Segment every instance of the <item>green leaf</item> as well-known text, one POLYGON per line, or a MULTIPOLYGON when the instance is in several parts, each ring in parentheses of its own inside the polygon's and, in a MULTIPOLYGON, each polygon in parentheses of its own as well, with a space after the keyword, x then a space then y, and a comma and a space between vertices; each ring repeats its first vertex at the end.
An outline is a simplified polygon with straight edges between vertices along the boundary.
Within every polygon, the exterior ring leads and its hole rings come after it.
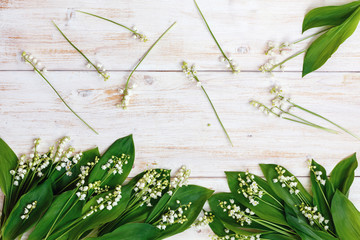
POLYGON ((341 240, 345 240, 360 239, 360 214, 351 201, 347 199, 345 195, 338 190, 337 190, 335 194, 332 202, 331 211, 336 230, 341 240))
POLYGON ((330 221, 328 225, 330 229, 330 230, 334 231, 334 227, 332 222, 331 211, 331 202, 335 191, 333 186, 331 182, 328 180, 325 168, 313 160, 312 159, 311 164, 313 170, 310 171, 310 177, 312 185, 313 201, 313 206, 317 206, 318 210, 323 216, 326 219, 330 221), (325 184, 323 184, 316 178, 321 178, 321 180, 325 180, 325 184), (321 176, 315 174, 314 172, 321 172, 321 176))
POLYGON ((330 30, 323 34, 312 43, 306 52, 304 59, 303 67, 303 71, 302 75, 303 77, 309 73, 314 71, 321 67, 332 55, 345 40, 351 36, 356 29, 360 19, 360 8, 357 8, 357 10, 353 12, 351 16, 340 25, 332 28, 330 30))
POLYGON ((119 139, 114 142, 100 159, 98 163, 95 166, 90 174, 88 182, 94 182, 99 180, 103 180, 101 185, 108 185, 111 189, 118 185, 123 183, 130 172, 132 168, 135 156, 135 149, 132 135, 130 135, 119 139), (123 173, 119 175, 120 174, 112 174, 107 172, 109 171, 104 171, 101 167, 108 162, 109 159, 113 156, 119 157, 123 154, 130 155, 130 159, 128 159, 128 163, 123 165, 123 173))
POLYGON ((105 235, 101 237, 91 238, 89 239, 98 240, 151 240, 156 239, 159 234, 160 231, 155 227, 149 224, 143 223, 130 223, 122 226, 121 226, 112 232, 105 235))
POLYGON ((232 193, 217 193, 212 196, 208 201, 211 209, 217 218, 219 218, 226 227, 234 232, 241 234, 248 234, 249 230, 253 231, 262 232, 270 230, 266 227, 254 221, 253 221, 249 224, 244 224, 243 226, 234 219, 233 218, 229 216, 227 211, 224 211, 224 209, 220 207, 219 203, 226 201, 228 204, 232 198, 233 199, 235 204, 243 211, 247 208, 237 201, 232 193))
POLYGON ((334 240, 338 239, 334 237, 333 236, 326 232, 314 229, 313 227, 309 225, 307 221, 303 218, 299 218, 293 210, 287 205, 285 206, 286 218, 290 225, 297 233, 301 238, 303 240, 334 240))
POLYGON ((28 240, 34 240, 43 239, 47 235, 49 231, 54 232, 60 229, 81 216, 83 204, 84 201, 78 201, 78 197, 75 194, 77 189, 71 190, 63 193, 55 198, 53 202, 49 208, 42 217, 36 226, 33 232, 29 235, 28 240))
MULTIPOLYGON (((195 185, 190 185, 186 186, 182 186, 174 193, 166 206, 166 209, 162 212, 165 213, 169 208, 173 210, 177 209, 180 205, 176 201, 180 201, 183 206, 191 202, 190 207, 183 213, 187 218, 188 220, 182 224, 177 223, 167 226, 165 230, 162 230, 160 234, 157 239, 163 239, 179 233, 184 231, 190 227, 193 222, 194 222, 201 211, 206 201, 213 193, 213 191, 203 187, 195 185)), ((145 222, 155 225, 161 216, 157 219, 153 220, 150 222, 145 222)), ((167 195, 162 196, 166 197, 167 195)))
POLYGON ((51 182, 48 180, 42 184, 33 189, 19 199, 9 217, 5 223, 2 229, 2 234, 3 240, 12 240, 25 232, 29 229, 38 221, 41 216, 52 202, 53 194, 51 187, 51 182), (37 200, 37 205, 30 213, 28 219, 21 219, 21 215, 22 216, 27 205, 32 203, 37 200))
POLYGON ((355 172, 356 167, 357 168, 358 164, 356 156, 356 152, 354 154, 343 160, 338 163, 334 168, 330 174, 330 180, 332 183, 334 187, 334 189, 338 189, 346 196, 348 196, 350 188, 354 180, 355 172))
POLYGON ((284 225, 288 227, 285 217, 283 206, 283 202, 273 191, 265 180, 255 175, 242 172, 226 172, 228 183, 230 190, 233 194, 236 200, 246 207, 254 211, 260 217, 264 219, 275 223, 284 225), (255 196, 255 200, 260 203, 254 206, 249 201, 240 190, 238 176, 240 175, 242 179, 246 181, 246 177, 253 176, 251 182, 254 181, 259 189, 263 194, 261 198, 255 196))
POLYGON ((53 180, 53 190, 55 194, 59 194, 67 190, 69 190, 75 188, 76 186, 77 181, 75 181, 80 173, 80 167, 85 165, 89 162, 94 162, 96 157, 100 157, 100 153, 97 147, 84 152, 83 152, 82 156, 78 163, 71 169, 72 174, 73 175, 69 176, 65 174, 66 171, 64 167, 61 172, 57 171, 53 172, 56 173, 61 174, 56 176, 55 174, 54 173, 51 177, 53 180))
MULTIPOLYGON (((278 176, 278 172, 274 169, 278 166, 274 164, 260 164, 261 169, 269 185, 272 189, 281 199, 295 210, 297 210, 298 209, 294 206, 301 204, 302 201, 296 195, 295 193, 291 194, 289 189, 286 187, 282 187, 282 183, 279 182, 279 181, 275 183, 274 181, 278 176)), ((282 167, 282 169, 286 172, 282 173, 286 176, 293 177, 294 179, 295 180, 291 182, 296 182, 297 184, 296 188, 300 191, 299 193, 309 204, 313 202, 311 195, 307 192, 299 180, 292 174, 289 171, 282 167)))
POLYGON ((350 17, 353 13, 360 5, 360 1, 355 1, 344 5, 336 6, 328 6, 316 8, 307 13, 304 19, 302 29, 302 33, 309 29, 317 27, 328 26, 337 26, 343 23, 346 19, 350 17))
POLYGON ((0 138, 0 166, 1 164, 0 171, 0 187, 5 196, 9 196, 11 187, 12 185, 12 175, 10 174, 10 170, 12 170, 16 168, 18 163, 18 159, 16 155, 3 139, 0 138))

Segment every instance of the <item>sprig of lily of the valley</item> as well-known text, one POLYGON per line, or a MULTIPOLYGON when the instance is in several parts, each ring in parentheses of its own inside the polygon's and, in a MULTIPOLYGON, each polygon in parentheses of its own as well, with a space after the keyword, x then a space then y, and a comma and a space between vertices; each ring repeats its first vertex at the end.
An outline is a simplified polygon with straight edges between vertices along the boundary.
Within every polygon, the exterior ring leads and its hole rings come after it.
POLYGON ((110 76, 102 64, 98 63, 98 64, 93 63, 80 49, 75 46, 61 30, 55 23, 53 20, 54 27, 55 26, 60 33, 71 46, 79 53, 84 57, 87 62, 86 66, 89 68, 93 67, 98 73, 100 77, 104 79, 105 82, 107 80, 111 77, 110 76))
POLYGON ((148 38, 143 34, 138 32, 138 29, 135 27, 131 28, 119 23, 101 16, 91 13, 79 10, 76 10, 77 12, 89 15, 112 23, 122 27, 133 33, 133 37, 136 39, 138 39, 143 42, 147 42, 148 40, 148 38))
POLYGON ((195 68, 195 65, 189 66, 188 66, 187 62, 184 61, 182 65, 182 67, 183 71, 188 79, 193 82, 196 82, 197 86, 200 87, 206 96, 222 128, 227 138, 233 147, 233 144, 228 133, 227 132, 212 102, 210 98, 202 84, 197 75, 197 72, 195 68))
POLYGON ((279 62, 272 58, 266 63, 260 67, 260 71, 265 72, 271 72, 277 68, 284 69, 284 64, 290 60, 305 53, 302 74, 303 77, 308 74, 318 69, 325 64, 330 57, 335 53, 342 43, 351 36, 356 29, 360 20, 360 1, 355 1, 348 4, 337 6, 329 6, 316 8, 307 13, 303 21, 302 29, 303 33, 308 30, 319 27, 326 27, 323 30, 297 41, 291 43, 285 42, 277 45, 272 42, 268 42, 268 48, 264 53, 268 55, 283 54, 291 51, 296 44, 308 39, 314 40, 309 46, 304 49, 298 51, 290 56, 279 62))
POLYGON ((203 14, 198 5, 196 1, 194 0, 195 5, 201 16, 208 30, 216 44, 222 55, 219 59, 222 62, 226 62, 227 68, 229 68, 232 72, 233 73, 238 73, 240 72, 240 68, 234 63, 232 58, 227 56, 223 50, 222 49, 220 45, 212 31, 203 14))
POLYGON ((126 83, 124 87, 119 89, 119 93, 123 95, 122 96, 121 103, 116 106, 125 109, 127 109, 132 93, 131 89, 133 89, 136 85, 133 84, 132 86, 129 85, 131 78, 136 70, 150 52, 164 36, 176 23, 175 21, 171 26, 166 29, 151 46, 146 52, 140 59, 129 75, 127 79, 126 83))
POLYGON ((71 112, 81 121, 89 128, 95 133, 98 134, 98 132, 92 127, 75 112, 66 102, 59 93, 48 80, 45 76, 44 74, 48 71, 47 70, 44 66, 43 68, 41 64, 33 55, 26 53, 25 50, 22 54, 22 56, 25 62, 29 64, 33 67, 34 71, 40 75, 53 90, 60 99, 71 112))
POLYGON ((271 101, 272 104, 269 106, 260 102, 256 100, 251 100, 250 104, 255 107, 261 111, 265 114, 274 116, 290 121, 298 123, 336 134, 339 133, 338 131, 333 129, 322 126, 305 119, 301 114, 301 113, 305 113, 310 114, 315 117, 328 123, 359 140, 360 140, 360 137, 359 137, 350 131, 334 122, 323 116, 312 111, 293 102, 290 98, 285 96, 281 88, 277 86, 271 88, 270 93, 276 96, 271 101), (294 108, 295 109, 301 110, 300 115, 293 112, 294 108))

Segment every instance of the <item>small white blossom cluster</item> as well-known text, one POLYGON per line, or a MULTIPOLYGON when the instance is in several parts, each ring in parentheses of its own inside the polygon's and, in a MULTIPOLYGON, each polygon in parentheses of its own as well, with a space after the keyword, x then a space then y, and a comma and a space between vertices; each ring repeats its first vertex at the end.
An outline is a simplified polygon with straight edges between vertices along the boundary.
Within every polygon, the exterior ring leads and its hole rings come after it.
POLYGON ((182 166, 178 171, 175 176, 172 180, 170 184, 170 187, 174 189, 184 186, 186 186, 188 183, 188 179, 191 173, 191 170, 186 167, 187 166, 182 166))
POLYGON ((40 139, 35 139, 34 142, 33 153, 30 154, 30 159, 26 160, 26 155, 22 155, 18 164, 17 168, 14 170, 10 170, 10 174, 14 176, 14 180, 13 184, 16 186, 19 186, 20 180, 21 182, 30 171, 34 172, 38 177, 42 177, 43 176, 43 172, 42 171, 48 167, 50 163, 50 159, 46 154, 40 155, 37 150, 37 148, 40 143, 40 139))
POLYGON ((240 173, 238 176, 239 186, 238 193, 240 194, 242 193, 244 197, 248 199, 250 204, 254 206, 258 205, 259 201, 255 199, 259 198, 263 198, 264 192, 254 179, 255 178, 253 174, 251 174, 247 171, 246 173, 245 171, 245 179, 242 178, 240 173))
POLYGON ((138 86, 135 83, 128 87, 123 88, 125 89, 120 88, 118 91, 119 91, 120 95, 122 95, 122 99, 120 104, 117 105, 118 108, 122 107, 125 111, 127 108, 127 107, 129 104, 131 97, 133 94, 133 89, 134 89, 138 86))
POLYGON ((90 62, 89 61, 86 65, 86 67, 90 69, 92 66, 98 71, 99 75, 99 77, 103 78, 105 82, 106 81, 110 78, 110 76, 109 74, 103 65, 99 63, 98 63, 95 65, 94 65, 90 62))
POLYGON ((286 176, 283 174, 287 171, 280 166, 276 166, 275 169, 277 171, 278 175, 278 177, 273 179, 273 182, 276 183, 280 183, 281 185, 281 187, 285 188, 285 187, 289 189, 290 194, 296 194, 296 195, 300 193, 300 190, 297 189, 298 182, 296 180, 294 176, 286 176))
POLYGON ((117 206, 121 199, 122 198, 121 193, 122 193, 121 189, 121 185, 118 185, 113 192, 109 192, 106 196, 98 198, 96 201, 97 201, 97 205, 96 206, 92 206, 90 207, 90 211, 86 213, 83 217, 83 219, 85 219, 90 216, 95 212, 104 210, 105 208, 110 211, 113 207, 117 206))
POLYGON ((240 206, 236 205, 234 200, 230 198, 229 202, 225 201, 220 201, 219 199, 219 204, 220 208, 222 208, 224 212, 227 212, 228 216, 232 218, 238 222, 241 226, 244 226, 245 224, 250 225, 252 222, 252 216, 256 214, 248 208, 247 208, 244 210, 242 210, 240 206))
MULTIPOLYGON (((277 67, 279 63, 274 59, 269 59, 267 62, 259 67, 259 71, 261 71, 263 73, 272 73, 273 70, 277 67)), ((283 69, 283 67, 280 68, 283 69)))
POLYGON ((107 162, 107 163, 101 166, 101 169, 105 171, 105 170, 109 170, 113 175, 119 174, 119 175, 123 173, 123 168, 122 170, 123 165, 129 164, 128 163, 129 158, 130 160, 130 155, 127 155, 123 153, 120 157, 114 156, 111 157, 107 162))
POLYGON ((211 212, 203 211, 204 213, 204 215, 198 218, 192 225, 193 226, 199 229, 203 227, 208 225, 213 222, 215 216, 211 212))
POLYGON ((23 215, 20 216, 21 219, 24 220, 28 219, 31 212, 35 209, 37 205, 37 201, 34 201, 34 202, 27 204, 27 205, 24 210, 23 215))
POLYGON ((220 56, 219 61, 222 62, 226 63, 226 67, 231 70, 234 74, 240 73, 240 69, 237 65, 237 63, 236 65, 231 57, 220 56))
POLYGON ((269 41, 267 45, 268 45, 266 51, 265 50, 265 55, 273 56, 278 55, 282 55, 288 52, 292 51, 293 44, 288 42, 284 42, 279 44, 271 41, 269 41))
POLYGON ((315 180, 322 185, 325 186, 326 182, 326 175, 324 180, 322 177, 321 177, 323 173, 321 172, 323 171, 316 171, 316 166, 312 166, 311 163, 311 161, 309 161, 309 166, 310 170, 314 173, 315 177, 315 180))
POLYGON ((39 59, 37 59, 31 54, 29 54, 24 51, 22 52, 22 56, 26 63, 28 63, 34 67, 34 72, 35 70, 36 72, 35 68, 36 69, 42 73, 46 73, 47 71, 48 70, 44 67, 42 67, 42 63, 37 60, 39 59))
POLYGON ((230 230, 228 229, 223 230, 228 234, 224 236, 218 236, 214 235, 210 238, 213 240, 261 240, 261 236, 260 234, 254 235, 243 235, 234 233, 230 234, 230 230))
POLYGON ((265 114, 265 115, 269 115, 271 113, 272 109, 269 108, 263 104, 255 100, 251 100, 250 102, 250 106, 251 105, 256 108, 261 112, 265 114))
MULTIPOLYGON (((61 157, 60 156, 60 160, 56 163, 56 167, 54 168, 58 171, 62 171, 60 170, 64 169, 66 170, 66 174, 67 176, 71 176, 72 175, 71 168, 73 166, 73 162, 74 161, 70 160, 70 157, 75 150, 74 148, 70 147, 65 151, 64 151, 61 157)), ((79 160, 75 160, 76 163, 79 160)))
POLYGON ((268 47, 266 51, 265 50, 265 55, 268 55, 272 57, 264 65, 260 66, 259 70, 264 73, 271 73, 275 68, 279 67, 280 68, 283 72, 285 68, 284 64, 286 60, 280 63, 278 63, 274 57, 276 55, 283 55, 288 52, 292 51, 292 48, 293 44, 286 42, 280 43, 282 44, 277 44, 273 42, 268 42, 268 47))
POLYGON ((322 215, 318 210, 316 206, 315 207, 311 207, 306 205, 303 203, 302 203, 298 206, 300 211, 306 218, 307 218, 311 226, 313 226, 315 222, 318 226, 319 224, 325 229, 323 230, 328 230, 330 226, 326 225, 329 223, 329 220, 325 219, 322 215))
POLYGON ((183 213, 189 209, 192 203, 190 201, 189 203, 185 205, 181 205, 181 202, 178 200, 175 202, 180 206, 174 210, 173 210, 169 207, 167 211, 161 216, 159 221, 157 222, 156 223, 156 227, 161 230, 165 230, 167 226, 169 226, 175 224, 183 224, 188 221, 187 216, 183 213))
POLYGON ((161 197, 163 192, 169 185, 168 176, 169 178, 169 173, 166 171, 162 169, 158 170, 154 169, 153 169, 146 171, 146 172, 143 176, 136 184, 134 188, 135 196, 135 198, 140 200, 140 206, 143 206, 145 204, 150 207, 152 206, 151 201, 153 199, 157 199, 161 197))
POLYGON ((54 157, 54 163, 56 163, 60 161, 63 156, 64 152, 65 145, 70 141, 70 137, 66 136, 64 137, 63 138, 59 140, 58 144, 54 157))
POLYGON ((188 62, 183 61, 183 63, 182 67, 183 71, 188 79, 191 81, 193 81, 197 82, 197 86, 200 87, 202 86, 202 84, 197 77, 197 72, 195 68, 195 67, 194 63, 190 68, 187 63, 188 62))
POLYGON ((134 39, 138 39, 143 42, 147 42, 148 41, 147 37, 143 34, 139 33, 137 28, 135 26, 132 28, 133 32, 133 37, 134 39))

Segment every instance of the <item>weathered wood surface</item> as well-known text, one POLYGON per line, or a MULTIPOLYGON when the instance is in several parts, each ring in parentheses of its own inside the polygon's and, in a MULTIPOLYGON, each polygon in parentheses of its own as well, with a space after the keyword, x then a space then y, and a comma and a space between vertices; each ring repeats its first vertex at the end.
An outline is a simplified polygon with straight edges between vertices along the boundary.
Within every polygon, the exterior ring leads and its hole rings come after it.
MULTIPOLYGON (((191 0, 181 1, 92 1, 48 0, 20 1, 2 0, 0 4, 0 136, 19 154, 31 149, 31 142, 36 136, 43 139, 43 149, 62 136, 67 135, 72 137, 71 144, 80 151, 98 145, 103 152, 116 138, 133 133, 136 146, 136 160, 133 175, 152 166, 176 169, 184 164, 193 170, 191 182, 211 187, 218 191, 228 191, 223 172, 227 170, 249 170, 257 174, 261 174, 257 163, 277 163, 283 165, 306 182, 308 174, 306 159, 312 157, 329 170, 341 159, 360 150, 360 142, 346 134, 335 135, 279 119, 267 117, 250 106, 248 100, 257 99, 267 102, 271 97, 268 93, 269 87, 276 83, 282 86, 295 102, 323 115, 360 135, 360 97, 360 51, 358 47, 359 30, 352 36, 320 71, 301 79, 301 57, 288 64, 285 73, 275 73, 275 80, 257 72, 257 68, 267 60, 263 53, 268 40, 293 40, 301 37, 301 24, 304 14, 311 8, 345 1, 315 1, 306 0, 295 3, 289 0, 223 1, 197 1, 224 50, 229 53, 244 71, 238 75, 231 75, 218 60, 219 52, 191 0), (131 80, 137 83, 128 111, 115 108, 120 99, 117 89, 123 86, 130 70, 151 44, 174 20, 178 23, 150 54, 131 80), (50 71, 46 74, 54 86, 71 106, 101 134, 96 135, 80 122, 60 101, 45 82, 20 60, 21 50, 32 52, 50 71), (204 94, 180 72, 182 59, 197 63, 199 71, 198 75, 213 101, 236 147, 230 146, 204 94), (61 36, 51 24, 52 18, 67 35, 90 59, 103 63, 110 71, 111 79, 104 83, 94 71, 87 70, 83 59, 61 36), (71 15, 73 9, 80 9, 107 17, 129 26, 135 25, 149 37, 151 41, 144 43, 132 39, 126 30, 106 22, 79 13, 73 14, 70 21, 67 16, 71 15)), ((208 239, 209 230, 190 230, 171 239, 208 239)), ((349 197, 360 207, 359 172, 349 197)))

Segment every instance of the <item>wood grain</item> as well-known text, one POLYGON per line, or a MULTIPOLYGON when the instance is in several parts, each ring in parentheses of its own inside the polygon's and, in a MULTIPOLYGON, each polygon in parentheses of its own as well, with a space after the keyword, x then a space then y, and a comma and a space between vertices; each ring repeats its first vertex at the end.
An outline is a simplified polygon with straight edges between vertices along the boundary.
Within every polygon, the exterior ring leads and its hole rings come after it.
MULTIPOLYGON (((244 71, 238 75, 233 75, 226 71, 224 64, 218 61, 220 53, 202 21, 192 0, 128 1, 107 0, 106 3, 98 0, 63 1, 47 0, 43 1, 3 0, 0 4, 0 135, 18 154, 30 152, 32 140, 40 136, 44 143, 41 147, 44 151, 54 141, 66 135, 72 136, 71 143, 79 152, 98 145, 103 152, 116 138, 134 133, 136 148, 136 160, 132 176, 150 167, 159 167, 176 169, 185 164, 192 169, 192 183, 210 187, 217 191, 228 191, 223 172, 229 170, 246 170, 261 175, 258 163, 277 163, 286 167, 308 185, 307 158, 313 158, 330 170, 343 158, 360 150, 359 141, 346 134, 335 135, 280 119, 267 117, 250 106, 249 101, 255 98, 267 103, 271 98, 267 91, 275 84, 281 85, 295 102, 319 113, 360 135, 360 97, 360 51, 358 47, 359 31, 354 33, 319 71, 301 79, 302 56, 286 65, 286 72, 275 72, 275 78, 270 78, 256 71, 268 58, 263 54, 268 40, 289 41, 301 38, 301 25, 304 14, 313 7, 349 2, 344 0, 302 1, 279 0, 269 1, 221 0, 197 0, 213 31, 223 48, 244 71), (118 89, 123 87, 129 72, 152 43, 174 20, 178 23, 153 50, 141 65, 131 81, 138 84, 127 111, 114 107, 120 100, 118 89), (65 107, 46 83, 21 61, 20 55, 23 50, 33 53, 49 70, 47 77, 73 109, 99 132, 98 137, 84 125, 65 107), (186 79, 181 71, 182 60, 197 64, 199 75, 236 147, 230 146, 209 104, 201 90, 186 79), (111 75, 109 82, 103 82, 95 72, 86 69, 84 59, 62 38, 50 21, 55 21, 68 37, 94 62, 102 62, 111 75), (131 27, 135 25, 150 38, 149 42, 143 43, 131 38, 131 34, 120 27, 80 13, 74 13, 75 9, 87 11, 109 18, 131 27)), ((192 229, 170 239, 208 239, 211 232, 208 228, 200 231, 192 229)), ((360 174, 357 170, 354 186, 350 195, 356 206, 360 208, 360 189, 355 187, 360 183, 360 174)), ((307 42, 296 47, 297 51, 306 46, 307 42)))

